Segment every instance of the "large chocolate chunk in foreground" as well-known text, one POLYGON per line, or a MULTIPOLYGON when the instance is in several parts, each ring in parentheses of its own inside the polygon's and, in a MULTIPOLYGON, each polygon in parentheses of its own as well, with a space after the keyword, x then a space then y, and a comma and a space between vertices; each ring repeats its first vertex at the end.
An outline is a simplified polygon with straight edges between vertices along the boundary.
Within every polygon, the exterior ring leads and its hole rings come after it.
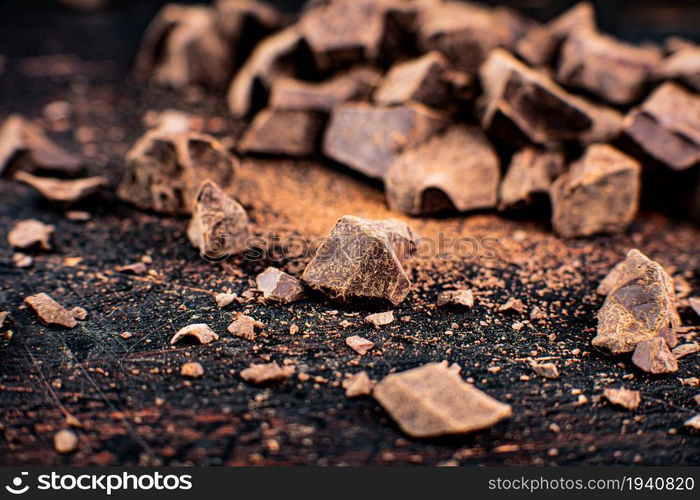
POLYGON ((344 216, 336 224, 328 237, 305 269, 302 279, 308 286, 338 300, 363 300, 379 302, 389 302, 396 305, 405 299, 411 286, 409 278, 401 263, 415 252, 415 236, 409 226, 402 222, 391 220, 373 220, 350 216, 344 216))

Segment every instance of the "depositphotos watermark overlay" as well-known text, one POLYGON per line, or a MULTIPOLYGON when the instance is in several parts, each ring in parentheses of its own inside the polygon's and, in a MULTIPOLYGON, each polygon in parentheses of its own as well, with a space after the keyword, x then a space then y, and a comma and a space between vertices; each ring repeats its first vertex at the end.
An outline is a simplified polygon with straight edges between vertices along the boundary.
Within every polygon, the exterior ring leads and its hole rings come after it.
MULTIPOLYGON (((386 250, 384 245, 366 245, 353 238, 335 239, 332 245, 324 245, 329 237, 321 237, 310 239, 297 235, 283 237, 273 234, 251 236, 245 240, 245 249, 242 253, 244 260, 252 262, 279 262, 305 260, 315 256, 321 259, 350 261, 371 258, 373 254, 379 255, 386 250)), ((390 238, 390 242, 400 260, 412 259, 429 260, 492 261, 499 260, 501 256, 501 247, 499 238, 488 236, 463 236, 454 238, 441 232, 434 237, 417 237, 411 242, 401 237, 390 238)), ((235 256, 227 250, 231 236, 222 233, 207 243, 206 248, 200 254, 203 259, 212 262, 224 262, 235 256)))

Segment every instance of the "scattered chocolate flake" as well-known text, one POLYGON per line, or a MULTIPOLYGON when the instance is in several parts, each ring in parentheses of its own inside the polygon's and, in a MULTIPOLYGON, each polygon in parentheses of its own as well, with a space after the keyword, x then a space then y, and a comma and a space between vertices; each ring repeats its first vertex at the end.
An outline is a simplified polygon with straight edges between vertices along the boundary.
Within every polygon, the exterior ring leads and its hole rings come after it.
POLYGON ((33 258, 29 255, 22 253, 18 252, 13 254, 12 259, 15 266, 19 268, 25 268, 30 267, 33 263, 33 258))
POLYGON ((14 179, 25 183, 33 187, 45 198, 50 201, 67 204, 77 202, 94 194, 99 188, 107 186, 108 182, 106 177, 99 176, 80 179, 62 179, 36 176, 26 172, 20 171, 14 174, 14 179))
POLYGON ((564 172, 564 155, 561 149, 548 150, 531 146, 527 146, 513 155, 507 171, 500 186, 499 197, 499 209, 501 210, 526 206, 534 204, 537 197, 543 197, 548 196, 551 185, 554 179, 564 172))
POLYGON ((81 307, 77 306, 71 309, 70 312, 74 318, 80 321, 84 321, 87 318, 88 314, 87 310, 81 307))
POLYGON ((506 302, 498 307, 498 312, 514 312, 520 314, 524 314, 527 310, 525 306, 521 300, 516 298, 510 297, 506 302))
POLYGON ((119 272, 138 275, 147 273, 147 267, 145 263, 140 261, 138 262, 132 263, 124 265, 118 266, 114 269, 119 272))
POLYGON ((411 101, 419 102, 432 107, 444 107, 448 102, 450 95, 450 85, 444 76, 449 66, 447 59, 439 52, 433 51, 411 60, 397 63, 389 71, 382 82, 373 95, 374 102, 380 105, 392 105, 401 104, 411 101))
POLYGON ((219 293, 215 295, 215 300, 217 304, 218 308, 222 309, 222 308, 226 307, 238 299, 237 294, 233 293, 219 293))
POLYGON ((415 253, 415 235, 408 225, 402 222, 393 220, 373 220, 350 216, 344 216, 336 224, 328 237, 304 270, 302 281, 313 289, 321 291, 330 297, 339 300, 360 299, 376 301, 387 301, 396 306, 405 299, 410 289, 410 280, 401 263, 415 253))
POLYGON ((76 434, 72 430, 64 429, 59 431, 55 434, 53 438, 54 448, 58 453, 63 454, 67 454, 75 451, 78 445, 78 438, 76 434))
POLYGON ((362 356, 366 354, 374 345, 374 343, 365 338, 355 335, 345 338, 346 344, 352 349, 356 352, 362 356))
POLYGON ((555 230, 564 237, 576 237, 587 236, 598 233, 612 233, 624 231, 633 220, 637 213, 641 189, 641 167, 639 162, 608 145, 595 144, 588 147, 583 157, 571 166, 570 170, 555 181, 551 190, 552 210, 552 223, 555 230))
POLYGON ((681 344, 672 349, 672 352, 676 359, 680 359, 688 355, 693 354, 700 351, 700 345, 696 342, 681 344))
POLYGON ((13 248, 24 249, 29 249, 37 246, 43 250, 50 251, 52 248, 50 240, 54 232, 54 226, 45 224, 35 219, 28 219, 16 223, 8 234, 7 238, 8 242, 13 248))
POLYGON ((533 360, 530 364, 531 369, 538 375, 550 379, 554 379, 558 378, 560 374, 558 368, 556 364, 550 362, 546 363, 538 363, 533 360))
POLYGON ((251 382, 255 384, 259 384, 283 381, 287 379, 293 375, 295 371, 295 367, 290 365, 285 365, 281 367, 275 362, 263 364, 252 364, 247 368, 241 371, 240 374, 241 378, 247 382, 251 382))
POLYGON ((677 361, 671 352, 665 340, 661 337, 655 337, 647 340, 640 341, 635 348, 632 360, 636 366, 645 371, 654 374, 661 374, 670 373, 678 371, 678 366, 677 361))
POLYGON ((690 306, 695 313, 699 316, 700 316, 700 297, 690 297, 688 300, 690 306))
POLYGON ((208 344, 218 339, 220 337, 206 324, 192 324, 182 328, 171 338, 170 343, 172 345, 184 339, 193 339, 199 344, 208 344))
POLYGON ((373 325, 376 327, 383 326, 391 323, 395 320, 393 311, 386 311, 388 312, 383 312, 371 314, 365 317, 365 322, 373 325))
POLYGON ((198 378, 204 376, 204 369, 202 365, 198 362, 185 362, 181 367, 180 373, 183 377, 194 378, 198 378))
POLYGON ((612 404, 631 410, 635 410, 641 402, 641 395, 640 391, 626 389, 626 388, 609 388, 604 391, 604 397, 612 404))
POLYGON ((200 250, 200 255, 205 259, 217 261, 244 252, 249 234, 248 225, 249 221, 246 211, 238 202, 224 193, 214 182, 208 180, 203 182, 195 196, 191 219, 187 231, 187 236, 192 245, 200 250))
POLYGON ((604 303, 598 314, 598 324, 597 335, 591 343, 596 347, 605 349, 614 355, 632 352, 640 341, 661 337, 672 347, 676 345, 675 328, 681 324, 675 306, 675 298, 671 278, 659 264, 651 260, 638 250, 632 249, 627 253, 627 257, 615 272, 618 281, 612 285, 604 303))
POLYGON ((260 111, 252 121, 237 145, 237 150, 242 153, 253 153, 299 157, 309 156, 317 152, 326 118, 320 112, 305 110, 291 110, 272 108, 267 108, 260 111))
POLYGON ((353 398, 361 396, 370 395, 375 384, 369 377, 365 371, 361 371, 349 376, 342 382, 342 386, 345 391, 346 397, 353 398))
POLYGON ((257 287, 263 294, 264 298, 275 302, 288 303, 300 300, 305 297, 305 292, 302 283, 294 277, 278 269, 269 266, 265 271, 259 274, 256 278, 256 283, 257 287))
POLYGON ((419 438, 472 432, 490 427, 512 414, 511 406, 499 402, 473 386, 464 382, 457 372, 440 363, 430 363, 417 368, 387 376, 376 385, 373 392, 374 397, 397 423, 402 430, 411 436, 419 438))
POLYGON ((47 294, 42 292, 34 295, 29 296, 24 299, 25 303, 30 306, 42 323, 48 326, 60 326, 66 328, 74 328, 77 323, 72 313, 59 304, 47 294))
POLYGON ((240 313, 236 313, 235 319, 227 328, 228 331, 235 336, 251 341, 255 339, 255 328, 261 329, 265 327, 264 323, 260 322, 249 316, 240 313))
POLYGON ((692 428, 696 430, 700 430, 700 414, 698 414, 684 422, 684 426, 692 428))
POLYGON ((409 214, 427 214, 452 210, 464 211, 496 207, 498 200, 498 191, 500 180, 500 162, 493 147, 484 133, 476 127, 457 125, 452 125, 443 133, 434 136, 422 144, 404 151, 391 165, 385 176, 386 193, 389 205, 393 210, 409 214))
POLYGON ((437 302, 437 307, 454 306, 470 308, 475 304, 474 297, 472 290, 466 289, 460 289, 458 290, 447 290, 442 292, 438 295, 437 302))

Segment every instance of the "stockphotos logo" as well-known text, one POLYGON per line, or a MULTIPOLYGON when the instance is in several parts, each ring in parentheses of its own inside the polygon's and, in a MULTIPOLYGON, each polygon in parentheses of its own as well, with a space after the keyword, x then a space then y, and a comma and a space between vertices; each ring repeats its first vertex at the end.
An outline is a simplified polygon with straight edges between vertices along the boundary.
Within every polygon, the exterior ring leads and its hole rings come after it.
MULTIPOLYGON (((164 475, 158 472, 150 474, 133 474, 125 472, 118 474, 61 474, 54 472, 50 474, 38 475, 36 489, 43 491, 67 491, 76 490, 98 492, 103 492, 110 496, 113 492, 122 490, 143 491, 155 490, 162 491, 187 490, 192 489, 192 476, 188 474, 179 475, 173 474, 164 475)), ((14 477, 10 483, 4 487, 8 492, 17 495, 22 495, 30 489, 28 482, 28 472, 23 472, 18 476, 14 477)))

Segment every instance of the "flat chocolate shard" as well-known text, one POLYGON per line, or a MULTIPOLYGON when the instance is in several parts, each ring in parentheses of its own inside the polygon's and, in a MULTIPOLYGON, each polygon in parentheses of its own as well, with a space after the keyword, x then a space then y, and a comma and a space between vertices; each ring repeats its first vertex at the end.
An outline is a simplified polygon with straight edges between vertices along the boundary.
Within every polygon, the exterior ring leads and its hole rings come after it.
POLYGON ((446 125, 446 121, 444 117, 419 104, 412 103, 394 107, 374 107, 365 103, 346 103, 336 107, 327 126, 323 142, 323 153, 330 158, 346 165, 369 177, 382 179, 398 156, 408 147, 414 147, 427 139, 446 125))
POLYGON ((604 142, 618 136, 622 119, 619 113, 609 108, 595 105, 566 91, 545 74, 530 68, 502 49, 494 49, 478 72, 484 91, 479 103, 482 126, 511 141, 517 138, 517 133, 534 143, 544 145, 554 142, 570 140, 578 140, 584 143, 604 142))
POLYGON ((18 249, 28 249, 36 247, 49 252, 52 248, 50 241, 55 229, 54 226, 45 224, 35 219, 28 219, 16 223, 8 234, 7 239, 11 247, 18 249))
POLYGON ((365 371, 361 371, 348 377, 342 382, 342 386, 345 391, 346 397, 353 398, 368 395, 370 395, 375 384, 369 377, 365 371))
POLYGON ((676 170, 684 170, 700 162, 700 96, 690 92, 672 82, 667 82, 655 89, 639 108, 635 108, 624 119, 624 133, 634 141, 652 157, 676 170))
POLYGON ((220 186, 226 187, 232 180, 238 167, 238 160, 230 155, 224 146, 212 136, 189 132, 174 127, 180 127, 171 122, 163 126, 153 129, 142 136, 129 151, 126 158, 126 173, 116 191, 119 197, 141 209, 168 214, 190 214, 193 207, 193 202, 203 181, 210 180, 220 186))
POLYGON ((245 251, 249 232, 248 224, 249 220, 245 209, 236 201, 221 190, 214 182, 207 180, 201 185, 195 198, 190 221, 187 232, 188 238, 192 245, 199 249, 203 258, 214 261, 218 261, 245 251))
POLYGON ((294 277, 278 269, 269 266, 265 271, 256 276, 256 280, 257 288, 262 292, 265 299, 286 304, 300 300, 304 298, 306 294, 302 283, 294 277))
POLYGON ((364 356, 373 346, 374 348, 374 343, 367 339, 356 335, 345 338, 346 345, 347 345, 361 356, 364 356))
POLYGON ((366 67, 359 67, 333 76, 327 80, 319 82, 310 82, 288 77, 277 78, 272 85, 270 93, 269 107, 276 109, 312 111, 328 114, 338 105, 344 102, 361 101, 367 101, 380 79, 380 75, 376 70, 366 67))
POLYGON ((344 216, 336 223, 329 236, 306 267, 301 280, 312 289, 320 291, 333 299, 344 301, 351 300, 364 300, 378 302, 388 302, 396 306, 405 299, 410 289, 410 279, 401 264, 415 252, 415 235, 408 225, 402 222, 391 220, 379 221, 350 216, 344 216))
POLYGON ((549 379, 554 379, 559 378, 560 373, 558 368, 556 364, 552 363, 540 363, 533 361, 529 363, 531 368, 537 375, 549 379))
POLYGON ((372 325, 376 327, 384 326, 393 322, 395 319, 393 311, 386 311, 388 312, 383 312, 371 314, 365 317, 365 322, 372 325))
POLYGON ((14 179, 29 185, 35 189, 46 199, 53 202, 65 204, 71 204, 86 198, 97 192, 99 188, 109 185, 106 177, 100 176, 78 179, 64 179, 36 176, 24 171, 20 171, 14 174, 14 179))
POLYGON ((497 203, 500 178, 500 162, 493 147, 483 132, 475 126, 452 125, 443 132, 435 135, 422 144, 404 151, 391 165, 385 177, 386 192, 389 205, 393 210, 408 214, 427 214, 450 210, 465 211, 495 207, 497 203))
POLYGON ((695 353, 700 351, 700 345, 696 342, 690 342, 684 344, 678 345, 672 349, 672 353, 676 359, 680 359, 684 357, 695 353))
POLYGON ((170 340, 170 344, 173 345, 184 339, 188 339, 200 344, 208 344, 218 339, 220 337, 206 324, 191 324, 180 329, 170 340))
POLYGON ((227 328, 228 331, 235 336, 251 341, 255 340, 256 334, 256 329, 260 329, 264 328, 265 324, 249 316, 237 313, 234 320, 227 328))
POLYGON ((615 283, 607 286, 608 294, 604 303, 598 314, 598 324, 597 335, 592 341, 593 346, 609 351, 613 355, 632 352, 639 342, 660 337, 673 348, 677 343, 675 330, 680 324, 680 319, 676 311, 675 296, 671 278, 661 266, 647 257, 638 250, 633 249, 628 252, 625 260, 615 268, 615 283))
POLYGON ((649 339, 640 341, 635 348, 632 358, 633 363, 639 368, 649 373, 658 374, 672 373, 678 371, 678 365, 677 360, 670 350, 668 345, 663 337, 655 337, 649 339))
POLYGON ((376 90, 373 97, 374 102, 379 105, 392 105, 401 104, 411 101, 420 102, 428 106, 439 108, 447 105, 450 97, 450 84, 445 75, 449 67, 449 61, 440 52, 431 51, 418 58, 395 64, 388 72, 380 86, 376 90))
POLYGON ((672 53, 657 66, 655 72, 655 76, 660 80, 671 79, 682 83, 686 85, 697 92, 700 92, 700 46, 688 43, 672 53))
POLYGON ((288 365, 281 367, 275 362, 263 364, 252 364, 247 368, 241 371, 240 375, 243 380, 256 384, 262 384, 285 381, 295 373, 295 367, 288 365))
POLYGON ((561 235, 567 237, 581 237, 601 233, 610 233, 623 232, 635 218, 638 209, 641 189, 641 165, 634 159, 607 145, 595 144, 588 147, 583 157, 572 165, 569 171, 556 179, 551 188, 552 214, 552 223, 555 230, 561 235))
POLYGON ((499 189, 499 210, 518 208, 535 204, 538 197, 548 196, 553 181, 565 171, 563 151, 558 148, 549 150, 527 145, 514 154, 499 189))
POLYGON ((237 150, 242 153, 251 153, 300 157, 310 156, 317 152, 326 119, 324 115, 316 111, 298 110, 288 110, 273 108, 267 108, 259 111, 237 144, 237 150))
POLYGON ((611 404, 635 411, 641 402, 641 395, 640 391, 625 389, 627 388, 609 388, 604 391, 604 396, 611 404))
POLYGON ((466 308, 472 308, 475 302, 473 292, 468 289, 460 289, 458 290, 449 290, 441 292, 438 296, 437 301, 437 306, 440 307, 450 306, 466 308))
POLYGON ((37 294, 26 297, 24 301, 35 313, 38 319, 46 326, 58 326, 66 328, 73 328, 78 324, 72 313, 59 304, 47 294, 42 292, 37 294))
POLYGON ((489 428, 512 414, 511 407, 496 400, 472 385, 464 382, 457 371, 451 369, 442 363, 429 363, 421 367, 387 376, 376 385, 373 391, 373 396, 396 422, 402 430, 412 437, 424 438, 455 434, 462 434, 489 428))
POLYGON ((593 5, 589 2, 580 2, 546 24, 535 27, 517 41, 516 51, 525 61, 534 66, 541 66, 549 64, 554 58, 563 41, 574 31, 578 29, 596 29, 597 25, 593 5))
POLYGON ((18 170, 32 171, 39 170, 69 174, 75 174, 81 169, 82 160, 79 156, 69 152, 58 146, 46 136, 40 128, 19 115, 13 113, 0 125, 0 175, 4 176, 18 170))

